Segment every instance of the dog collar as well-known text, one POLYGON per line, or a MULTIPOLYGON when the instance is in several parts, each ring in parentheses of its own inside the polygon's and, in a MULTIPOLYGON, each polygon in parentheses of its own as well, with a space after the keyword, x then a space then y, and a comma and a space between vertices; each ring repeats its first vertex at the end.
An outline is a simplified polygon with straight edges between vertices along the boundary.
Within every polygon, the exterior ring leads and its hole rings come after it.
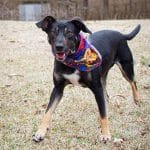
POLYGON ((96 68, 101 65, 102 61, 102 59, 101 55, 95 47, 81 34, 80 35, 80 41, 79 46, 75 53, 68 56, 67 57, 64 62, 61 62, 64 64, 72 68, 74 68, 80 71, 86 71, 88 72, 96 68))

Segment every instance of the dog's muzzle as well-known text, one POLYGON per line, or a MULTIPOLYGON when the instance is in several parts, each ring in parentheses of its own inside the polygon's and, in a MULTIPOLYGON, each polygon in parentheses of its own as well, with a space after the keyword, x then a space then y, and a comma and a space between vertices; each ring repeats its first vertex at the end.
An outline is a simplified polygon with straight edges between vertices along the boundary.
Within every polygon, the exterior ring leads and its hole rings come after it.
POLYGON ((58 61, 64 61, 66 58, 66 56, 65 52, 57 52, 55 55, 55 56, 58 61))
POLYGON ((58 61, 64 61, 66 57, 65 51, 64 50, 64 46, 59 44, 59 45, 56 46, 56 49, 55 56, 58 61))

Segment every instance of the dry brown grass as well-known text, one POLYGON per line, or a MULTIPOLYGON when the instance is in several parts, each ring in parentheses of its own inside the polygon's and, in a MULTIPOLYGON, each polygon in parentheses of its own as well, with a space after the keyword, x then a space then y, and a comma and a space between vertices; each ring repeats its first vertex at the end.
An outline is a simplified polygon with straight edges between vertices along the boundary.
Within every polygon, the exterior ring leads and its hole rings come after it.
POLYGON ((150 68, 147 66, 150 65, 150 20, 129 20, 124 21, 107 21, 85 22, 93 32, 105 28, 118 30, 124 33, 130 32, 136 24, 140 23, 143 26, 139 35, 129 43, 133 53, 135 61, 136 78, 142 100, 141 107, 135 107, 132 98, 130 86, 122 77, 121 73, 117 67, 113 67, 109 74, 107 87, 111 100, 108 109, 111 131, 113 138, 121 138, 125 139, 123 143, 119 145, 116 145, 112 142, 105 144, 101 143, 98 139, 100 132, 98 117, 99 116, 97 106, 95 102, 94 97, 88 89, 84 89, 80 87, 74 87, 70 86, 66 88, 63 98, 53 115, 53 119, 51 127, 51 131, 46 137, 44 141, 38 144, 32 141, 32 136, 35 132, 44 112, 51 91, 53 87, 52 79, 53 59, 47 40, 45 33, 36 28, 33 22, 0 21, 0 87, 0 149, 9 150, 15 149, 24 150, 34 149, 38 150, 57 149, 65 149, 105 150, 123 149, 130 150, 136 149, 141 150, 146 150, 150 149, 150 98, 150 68), (117 106, 119 102, 120 107, 117 106))

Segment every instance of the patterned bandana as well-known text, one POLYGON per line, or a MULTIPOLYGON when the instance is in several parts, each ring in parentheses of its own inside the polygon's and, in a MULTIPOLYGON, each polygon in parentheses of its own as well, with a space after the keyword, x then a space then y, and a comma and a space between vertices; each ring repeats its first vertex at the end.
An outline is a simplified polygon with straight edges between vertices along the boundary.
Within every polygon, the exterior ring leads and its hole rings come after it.
POLYGON ((80 35, 80 42, 79 46, 77 50, 74 54, 67 56, 67 57, 64 62, 61 62, 64 64, 72 68, 74 68, 80 71, 86 71, 88 72, 96 68, 101 65, 102 61, 102 58, 100 54, 96 48, 91 44, 88 41, 81 33, 80 35))

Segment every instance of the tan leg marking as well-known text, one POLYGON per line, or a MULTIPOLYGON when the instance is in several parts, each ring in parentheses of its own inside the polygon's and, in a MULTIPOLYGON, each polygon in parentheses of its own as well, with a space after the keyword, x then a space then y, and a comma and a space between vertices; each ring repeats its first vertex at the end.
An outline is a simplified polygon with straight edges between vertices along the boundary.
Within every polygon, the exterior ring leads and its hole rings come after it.
POLYGON ((51 121, 52 115, 52 114, 56 108, 56 107, 58 103, 58 102, 59 101, 55 100, 50 109, 45 113, 41 123, 37 131, 33 137, 33 140, 37 142, 38 142, 44 139, 46 133, 49 129, 49 125, 51 121))
POLYGON ((116 64, 117 64, 122 73, 124 77, 130 84, 132 89, 133 97, 135 104, 139 104, 140 102, 140 97, 136 86, 135 81, 130 81, 126 75, 123 69, 122 70, 122 65, 121 67, 120 63, 117 62, 116 64))
POLYGON ((122 68, 121 64, 118 62, 116 62, 116 64, 119 68, 124 78, 129 82, 129 80, 127 76, 126 75, 126 74, 122 68))
POLYGON ((132 90, 134 100, 135 104, 139 104, 140 102, 140 98, 139 94, 137 90, 137 88, 134 82, 130 82, 130 83, 132 90))
POLYGON ((48 129, 49 128, 49 124, 51 120, 51 113, 52 115, 51 110, 50 110, 44 114, 43 118, 39 127, 39 128, 44 129, 42 128, 47 128, 48 129))
POLYGON ((111 139, 111 134, 110 133, 108 119, 107 118, 103 118, 101 119, 100 120, 101 127, 102 131, 102 134, 100 138, 101 141, 110 141, 111 139))

